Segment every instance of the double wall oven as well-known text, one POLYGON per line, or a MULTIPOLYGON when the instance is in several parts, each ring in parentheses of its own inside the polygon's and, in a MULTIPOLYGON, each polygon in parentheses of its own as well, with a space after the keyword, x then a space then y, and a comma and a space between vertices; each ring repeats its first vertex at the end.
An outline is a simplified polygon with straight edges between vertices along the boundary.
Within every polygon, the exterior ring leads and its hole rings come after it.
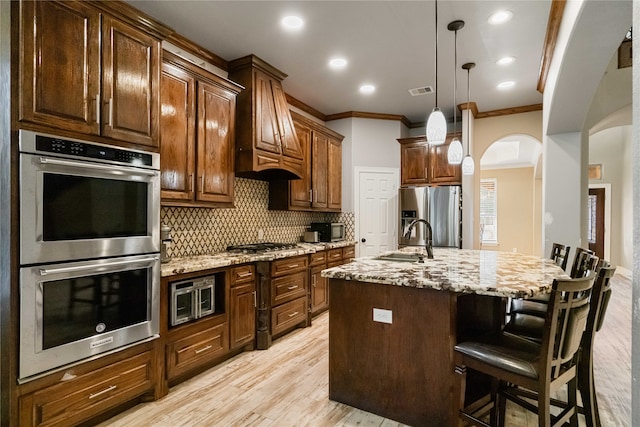
POLYGON ((157 336, 159 331, 159 284, 160 280, 159 239, 160 218, 159 154, 21 130, 19 134, 20 162, 20 341, 19 376, 21 381, 27 381, 48 371, 157 336))

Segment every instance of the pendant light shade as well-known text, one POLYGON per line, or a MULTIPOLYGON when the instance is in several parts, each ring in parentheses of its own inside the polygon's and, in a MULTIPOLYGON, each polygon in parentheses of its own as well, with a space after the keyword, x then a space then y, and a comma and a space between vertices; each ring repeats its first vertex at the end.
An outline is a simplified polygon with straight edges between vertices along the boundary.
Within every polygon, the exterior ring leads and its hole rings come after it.
POLYGON ((445 116, 438 107, 435 107, 429 117, 427 122, 426 131, 426 137, 429 144, 434 145, 441 145, 445 142, 447 130, 447 126, 445 116))
MULTIPOLYGON (((464 27, 464 21, 460 20, 456 20, 449 23, 447 29, 454 32, 454 106, 454 132, 457 132, 457 32, 464 27)), ((447 155, 449 164, 458 165, 462 162, 463 156, 463 147, 458 137, 455 136, 449 146, 447 155)))
POLYGON ((438 105, 438 23, 437 0, 435 2, 435 106, 427 121, 426 130, 426 138, 428 143, 432 145, 443 145, 446 139, 447 127, 446 120, 438 105))
MULTIPOLYGON (((462 171, 463 175, 473 175, 475 171, 475 166, 473 158, 470 155, 470 116, 467 119, 467 154, 463 160, 462 165, 462 171)), ((461 67, 467 71, 467 81, 468 91, 467 110, 467 114, 470 115, 471 113, 470 102, 470 69, 475 67, 475 63, 466 63, 461 67)))

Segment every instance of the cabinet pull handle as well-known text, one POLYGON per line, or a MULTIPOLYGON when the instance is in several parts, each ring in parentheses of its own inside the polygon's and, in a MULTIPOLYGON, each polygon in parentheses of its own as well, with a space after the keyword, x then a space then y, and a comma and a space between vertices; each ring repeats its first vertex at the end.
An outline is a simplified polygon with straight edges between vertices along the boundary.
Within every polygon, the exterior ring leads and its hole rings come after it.
POLYGON ((309 202, 312 203, 313 201, 313 191, 311 188, 309 191, 309 202))
POLYGON ((193 173, 191 173, 189 178, 190 182, 189 192, 193 192, 194 190, 194 178, 195 178, 193 173))
POLYGON ((254 291, 251 293, 253 294, 254 302, 254 308, 258 307, 257 306, 257 293, 258 292, 254 291))
POLYGON ((299 312, 297 311, 288 315, 289 318, 293 317, 299 314, 299 312))
POLYGON ((210 345, 208 345, 203 348, 196 350, 195 349, 195 354, 199 354, 208 350, 212 348, 212 346, 210 345))
POLYGON ((205 178, 204 173, 201 177, 201 193, 204 193, 204 188, 205 178))
POLYGON ((316 287, 316 279, 317 275, 315 274, 313 275, 312 276, 312 286, 315 287, 316 287))
POLYGON ((97 94, 96 97, 96 101, 95 99, 96 104, 95 108, 96 122, 98 124, 100 124, 100 119, 101 113, 100 108, 101 110, 101 105, 100 98, 101 98, 100 94, 97 94))
POLYGON ((112 127, 113 125, 113 98, 110 98, 109 101, 108 105, 109 111, 109 120, 108 125, 112 127))
POLYGON ((292 286, 288 286, 287 288, 288 290, 292 290, 298 288, 298 285, 294 285, 292 286))
POLYGON ((238 274, 238 277, 244 278, 242 277, 248 277, 252 275, 252 273, 250 272, 245 272, 247 273, 242 273, 238 274))
POLYGON ((295 268, 299 266, 298 264, 291 264, 293 265, 289 265, 288 268, 290 269, 295 268))
POLYGON ((116 389, 118 387, 115 385, 111 385, 105 389, 96 393, 92 393, 89 395, 89 399, 93 399, 111 391, 116 389))

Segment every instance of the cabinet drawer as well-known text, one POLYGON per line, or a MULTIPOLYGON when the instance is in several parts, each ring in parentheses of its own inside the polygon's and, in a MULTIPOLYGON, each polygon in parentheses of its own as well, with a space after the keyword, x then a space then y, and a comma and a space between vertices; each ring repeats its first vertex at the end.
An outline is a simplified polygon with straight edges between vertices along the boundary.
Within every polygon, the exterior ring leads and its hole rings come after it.
POLYGON ((306 322, 308 306, 306 297, 302 297, 281 305, 272 309, 271 322, 272 335, 276 335, 289 329, 302 322, 306 322))
POLYGON ((306 255, 291 257, 278 260, 271 262, 271 277, 278 277, 283 275, 301 271, 306 271, 308 267, 308 258, 306 255))
POLYGON ((306 269, 305 271, 272 279, 271 286, 271 301, 272 307, 282 303, 299 297, 306 296, 307 292, 307 283, 308 277, 306 269))
POLYGON ((345 262, 348 262, 355 257, 355 246, 346 246, 348 247, 344 247, 342 253, 342 257, 345 262))
POLYGON ((231 269, 231 276, 230 278, 231 282, 231 286, 238 284, 251 282, 255 280, 255 267, 253 264, 243 265, 244 266, 235 267, 231 269))
POLYGON ((327 251, 327 262, 330 263, 337 261, 341 261, 343 256, 343 252, 342 248, 335 248, 327 251))
POLYGON ((227 324, 226 322, 216 326, 168 344, 166 349, 168 378, 170 379, 226 353, 229 348, 229 341, 227 324))
POLYGON ((327 259, 327 253, 325 250, 310 254, 310 265, 314 266, 326 263, 327 259))
POLYGON ((111 364, 100 369, 64 382, 45 388, 21 398, 21 412, 22 424, 35 426, 46 425, 75 425, 111 408, 126 402, 150 390, 153 385, 153 368, 151 352, 146 352, 125 360, 111 364))

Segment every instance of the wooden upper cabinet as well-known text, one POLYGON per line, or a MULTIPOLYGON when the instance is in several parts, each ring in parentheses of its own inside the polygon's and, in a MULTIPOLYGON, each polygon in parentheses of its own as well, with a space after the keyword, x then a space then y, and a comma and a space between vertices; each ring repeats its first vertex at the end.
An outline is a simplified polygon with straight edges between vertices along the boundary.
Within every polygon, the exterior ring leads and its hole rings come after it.
POLYGON ((65 129, 81 133, 100 135, 100 118, 97 104, 100 98, 100 13, 86 2, 62 3, 47 1, 20 1, 21 13, 21 44, 20 85, 21 99, 19 113, 19 120, 39 123, 53 127, 65 129))
POLYGON ((161 128, 161 199, 170 199, 182 201, 190 201, 194 199, 195 159, 195 121, 196 81, 194 77, 185 71, 173 65, 164 63, 161 82, 162 88, 161 101, 163 105, 160 124, 161 128))
POLYGON ((129 25, 104 15, 103 20, 103 64, 102 135, 116 139, 151 146, 158 146, 160 82, 161 49, 159 40, 129 25))
POLYGON ((241 87, 232 82, 210 73, 168 52, 165 51, 162 77, 161 156, 161 195, 163 205, 190 206, 232 206, 234 199, 234 139, 235 133, 236 97, 241 87))
POLYGON ((269 208, 276 210, 299 210, 328 212, 341 210, 342 170, 342 142, 343 136, 320 124, 297 113, 291 112, 294 126, 303 151, 305 171, 301 180, 275 180, 270 182, 269 203, 269 208))
POLYGON ((198 199, 206 202, 233 203, 234 189, 234 137, 235 115, 235 93, 217 86, 202 82, 198 82, 198 136, 197 140, 198 152, 197 161, 198 199))
POLYGON ((102 11, 111 7, 108 3, 89 2, 21 1, 20 46, 21 50, 19 88, 21 95, 19 106, 19 120, 83 134, 102 136, 122 141, 150 146, 158 146, 160 65, 160 36, 152 34, 107 14, 102 11))
POLYGON ((303 148, 297 137, 281 82, 287 76, 253 54, 229 62, 229 78, 246 88, 237 98, 237 116, 238 124, 236 135, 236 175, 254 179, 298 179, 303 177, 304 169, 303 148))
POLYGON ((426 140, 425 136, 397 139, 401 146, 401 185, 406 186, 419 185, 438 184, 457 185, 461 184, 461 165, 450 165, 447 158, 448 148, 454 134, 448 134, 444 145, 436 146, 430 146, 426 140))

